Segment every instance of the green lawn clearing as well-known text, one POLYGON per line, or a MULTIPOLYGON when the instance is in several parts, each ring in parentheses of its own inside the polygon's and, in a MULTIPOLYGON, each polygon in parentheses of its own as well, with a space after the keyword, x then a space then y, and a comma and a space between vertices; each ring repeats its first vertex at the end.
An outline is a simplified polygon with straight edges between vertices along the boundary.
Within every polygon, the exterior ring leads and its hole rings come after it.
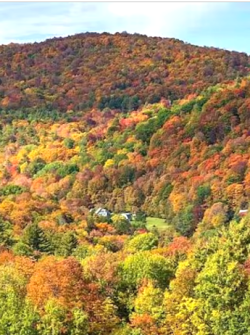
POLYGON ((147 221, 146 226, 148 230, 151 230, 154 225, 157 229, 162 230, 166 229, 168 226, 168 225, 165 221, 165 219, 152 217, 147 217, 147 221))

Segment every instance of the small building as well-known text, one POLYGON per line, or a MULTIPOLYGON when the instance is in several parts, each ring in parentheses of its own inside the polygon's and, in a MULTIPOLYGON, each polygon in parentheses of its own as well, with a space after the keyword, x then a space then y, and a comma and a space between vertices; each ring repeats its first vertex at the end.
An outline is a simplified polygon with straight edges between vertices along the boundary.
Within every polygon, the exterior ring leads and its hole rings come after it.
POLYGON ((104 208, 99 208, 93 212, 97 215, 105 217, 109 217, 111 216, 111 212, 104 208))
POLYGON ((129 221, 133 220, 132 219, 132 213, 128 213, 130 212, 126 213, 121 213, 121 217, 122 216, 128 220, 129 221))
POLYGON ((241 209, 239 212, 239 216, 241 216, 242 217, 247 215, 248 211, 247 209, 243 209, 245 210, 241 209))

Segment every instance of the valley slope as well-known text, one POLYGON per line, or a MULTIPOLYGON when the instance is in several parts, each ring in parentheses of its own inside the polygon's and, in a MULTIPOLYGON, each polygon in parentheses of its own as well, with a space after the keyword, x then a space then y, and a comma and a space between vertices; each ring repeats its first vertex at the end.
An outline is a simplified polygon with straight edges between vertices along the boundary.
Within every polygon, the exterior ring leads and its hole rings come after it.
POLYGON ((28 334, 33 335, 198 335, 244 335, 249 333, 250 234, 249 215, 242 219, 239 215, 239 209, 248 208, 250 193, 250 98, 249 56, 243 53, 194 46, 175 39, 149 38, 143 35, 86 33, 32 44, 11 44, 0 47, 0 267, 0 335, 28 334), (112 213, 111 217, 100 217, 90 210, 97 207, 107 208, 112 213), (135 214, 132 222, 121 216, 122 211, 135 214), (146 216, 149 222, 150 232, 146 228, 146 216))

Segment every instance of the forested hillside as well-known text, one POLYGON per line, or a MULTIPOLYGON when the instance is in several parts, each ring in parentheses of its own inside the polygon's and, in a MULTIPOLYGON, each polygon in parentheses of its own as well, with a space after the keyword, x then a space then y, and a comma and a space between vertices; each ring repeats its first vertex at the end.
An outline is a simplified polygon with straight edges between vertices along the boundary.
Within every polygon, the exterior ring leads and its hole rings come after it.
POLYGON ((245 54, 209 48, 195 47, 173 39, 149 38, 141 35, 88 33, 34 44, 1 46, 0 75, 1 84, 0 163, 0 335, 245 335, 249 333, 250 281, 250 213, 242 219, 239 215, 239 209, 248 209, 250 192, 250 98, 249 57, 245 54), (98 207, 110 210, 111 216, 105 217, 94 214, 98 207), (129 211, 135 215, 130 221, 120 214, 129 211), (160 218, 164 220, 160 229, 156 228, 160 218), (152 224, 147 228, 147 216, 152 224))
POLYGON ((0 63, 0 107, 14 109, 33 107, 44 109, 55 109, 61 111, 65 111, 70 109, 82 111, 95 107, 102 109, 106 107, 128 111, 136 109, 143 103, 147 102, 151 103, 159 102, 162 97, 173 100, 183 98, 186 94, 199 92, 210 85, 229 80, 249 73, 249 57, 246 53, 231 52, 214 48, 197 47, 175 39, 152 37, 136 34, 132 35, 124 33, 112 35, 107 33, 100 34, 92 33, 86 33, 63 38, 53 38, 42 43, 26 44, 11 44, 0 47, 1 58, 0 63))

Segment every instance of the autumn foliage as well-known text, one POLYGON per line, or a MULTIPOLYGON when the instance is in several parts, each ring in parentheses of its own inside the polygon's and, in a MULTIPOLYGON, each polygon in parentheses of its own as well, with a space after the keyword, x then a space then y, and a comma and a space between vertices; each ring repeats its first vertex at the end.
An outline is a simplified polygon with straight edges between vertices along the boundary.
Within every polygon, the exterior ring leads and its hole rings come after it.
POLYGON ((249 215, 240 218, 239 209, 248 209, 250 190, 250 99, 249 58, 246 54, 210 48, 196 47, 178 40, 123 33, 109 34, 86 33, 33 44, 13 44, 1 46, 0 79, 0 335, 166 335, 182 335, 213 334, 247 335, 250 328, 249 308, 250 238, 249 215), (109 214, 104 217, 95 212, 97 208, 107 209, 109 214), (124 213, 134 214, 129 220, 124 213))

